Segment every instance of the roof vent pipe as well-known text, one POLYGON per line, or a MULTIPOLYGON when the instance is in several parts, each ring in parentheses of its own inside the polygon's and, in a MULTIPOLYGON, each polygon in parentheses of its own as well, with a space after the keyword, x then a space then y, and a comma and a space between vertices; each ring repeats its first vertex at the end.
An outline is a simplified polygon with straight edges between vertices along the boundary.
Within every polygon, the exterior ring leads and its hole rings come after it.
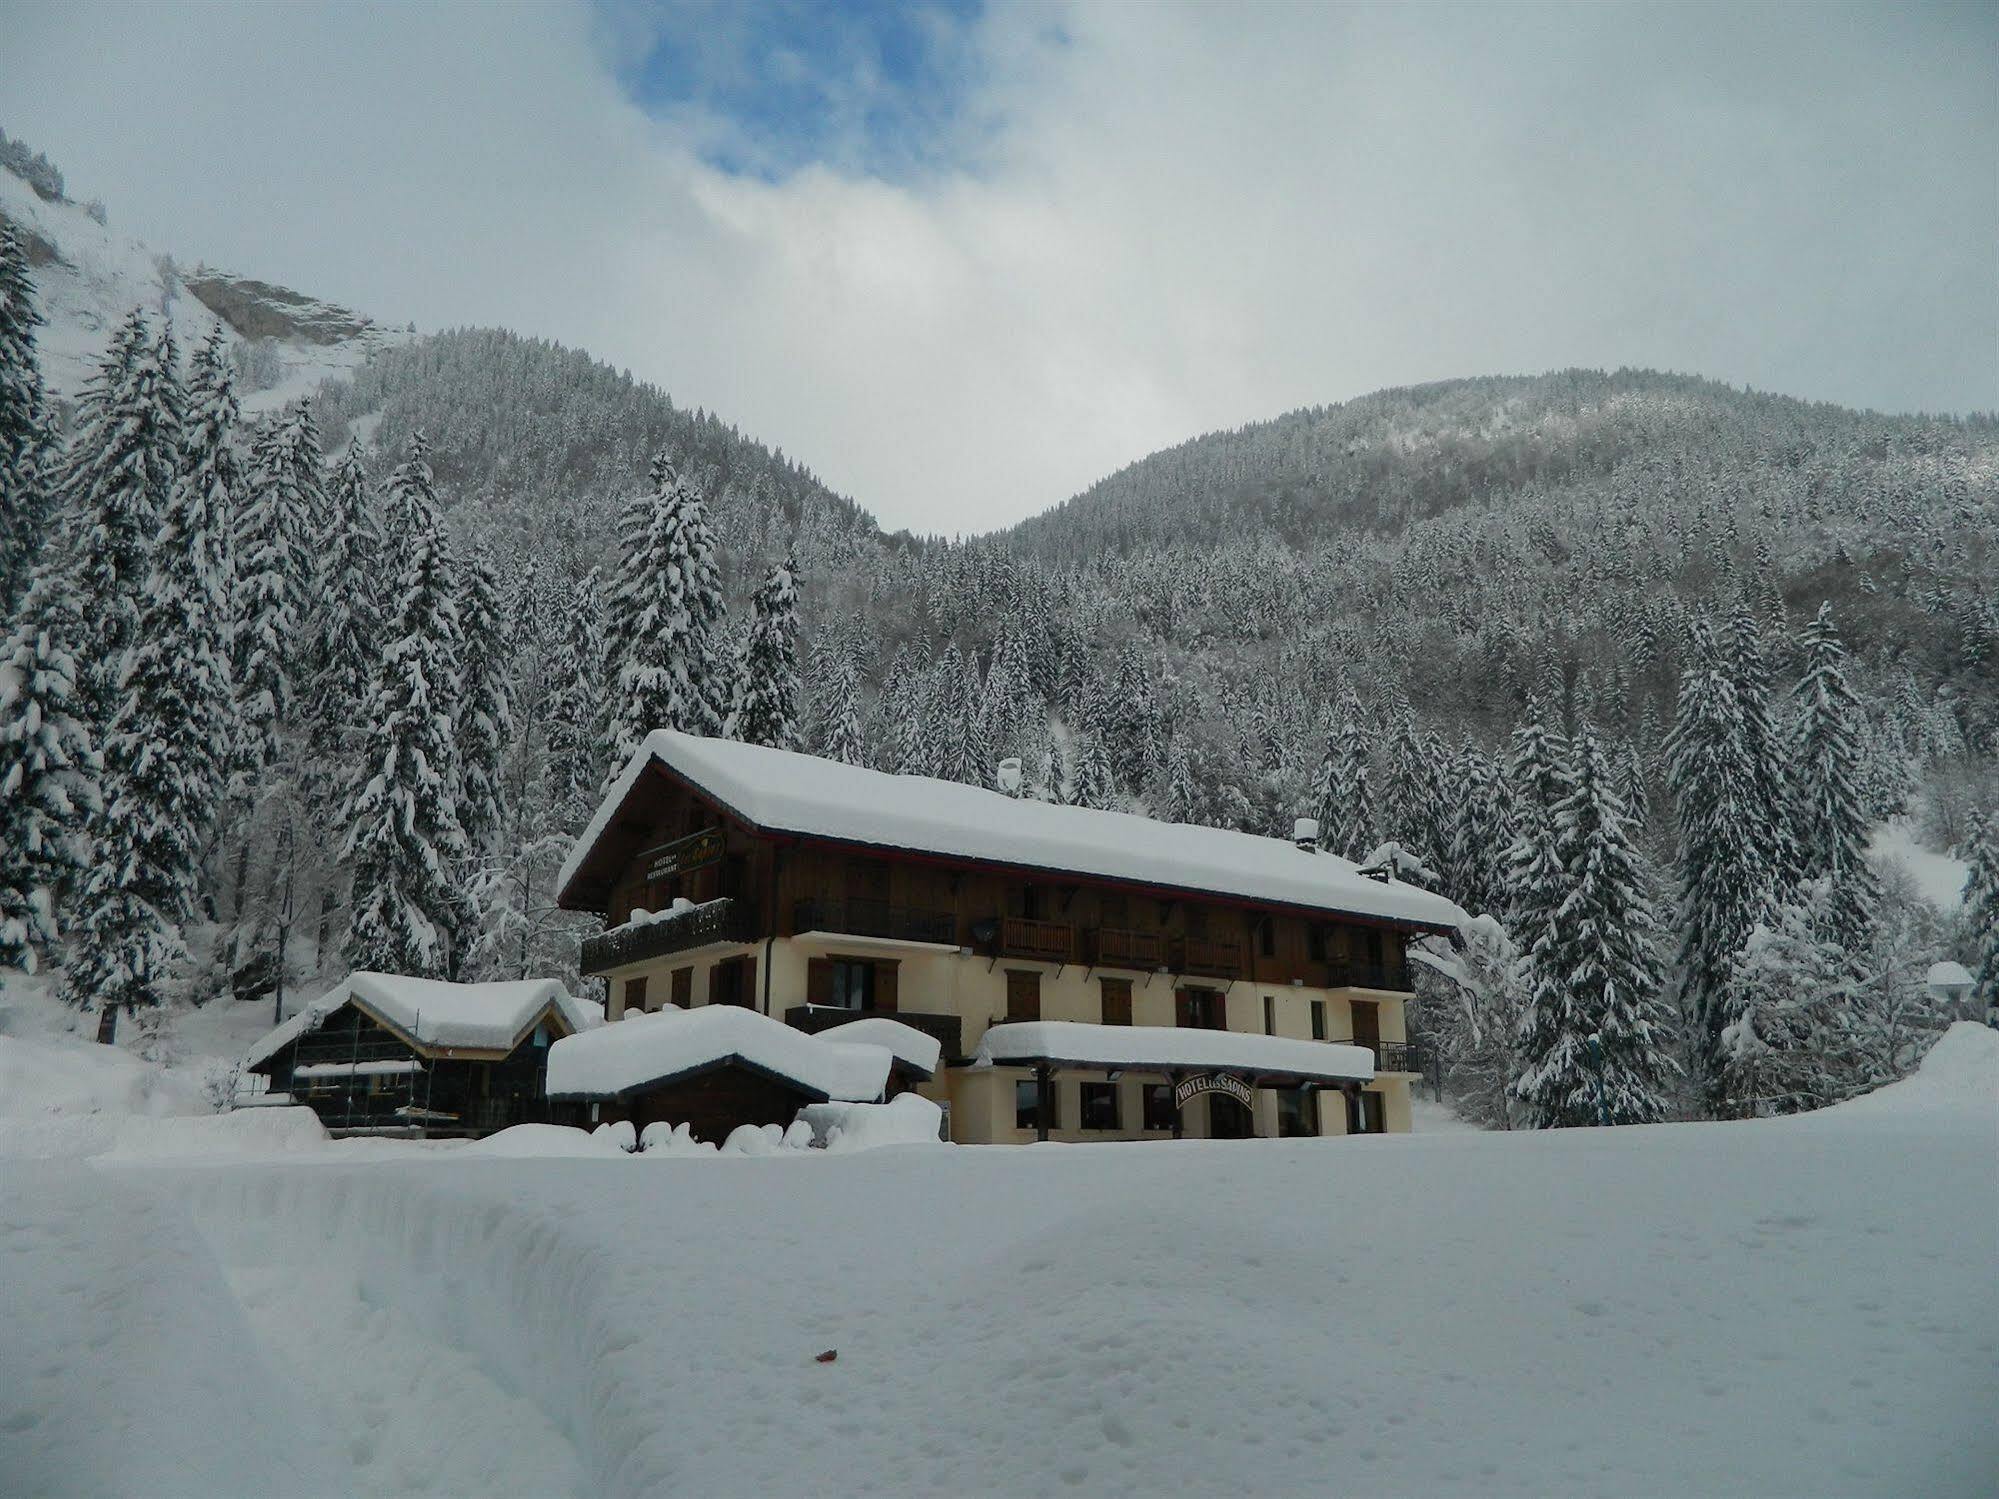
POLYGON ((1019 796, 1022 784, 1022 763, 1019 757, 1006 757, 997 763, 995 774, 997 787, 1004 794, 1011 796, 1019 796))
POLYGON ((1316 818, 1300 817, 1294 820, 1293 841, 1298 847, 1307 851, 1316 851, 1318 845, 1320 826, 1316 818))

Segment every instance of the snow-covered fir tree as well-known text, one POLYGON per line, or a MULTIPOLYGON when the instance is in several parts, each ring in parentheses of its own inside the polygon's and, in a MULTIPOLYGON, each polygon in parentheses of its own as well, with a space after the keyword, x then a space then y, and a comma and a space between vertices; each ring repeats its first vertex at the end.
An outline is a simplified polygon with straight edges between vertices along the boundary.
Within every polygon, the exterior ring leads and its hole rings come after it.
POLYGON ((160 516, 168 503, 179 474, 181 399, 169 345, 155 340, 143 312, 135 311, 123 322, 84 388, 61 469, 66 547, 72 553, 67 574, 78 595, 78 611, 87 632, 76 651, 84 688, 83 710, 95 734, 102 735, 117 704, 117 677, 138 628, 139 598, 160 516))
POLYGON ((796 656, 798 624, 795 563, 789 558, 769 569, 752 599, 751 614, 736 661, 734 702, 725 729, 727 738, 789 751, 799 748, 798 708, 801 692, 796 656))
POLYGON ((857 672, 850 657, 844 655, 830 666, 828 696, 817 753, 823 758, 850 765, 866 764, 866 758, 859 713, 857 672))
POLYGON ((1824 604, 1806 631, 1802 643, 1805 671, 1793 693, 1794 727, 1788 779, 1793 798, 1790 821, 1797 836, 1798 869, 1804 878, 1827 880, 1831 888, 1827 915, 1839 940, 1855 951, 1863 945, 1878 889, 1866 857, 1867 821, 1860 798, 1855 730, 1863 715, 1845 674, 1845 652, 1834 627, 1829 604, 1824 604))
POLYGON ((1341 696, 1314 785, 1313 810, 1319 822, 1319 846, 1349 860, 1360 860, 1377 842, 1366 730, 1360 703, 1352 693, 1341 696))
POLYGON ((1527 720, 1512 735, 1508 773, 1514 809, 1513 838, 1504 855, 1507 930, 1525 957, 1554 939, 1550 927, 1565 895, 1565 873, 1560 860, 1555 812, 1573 792, 1567 740, 1542 719, 1538 698, 1528 703, 1527 720))
POLYGON ((1760 1113, 1791 1113, 1822 1106, 1842 1097, 1849 1065, 1843 1055, 1846 1007, 1850 1004, 1855 980, 1851 960, 1839 942, 1828 935, 1832 884, 1823 877, 1803 882, 1794 899, 1780 905, 1771 919, 1757 924, 1737 956, 1729 979, 1738 1012, 1721 1037, 1726 1089, 1743 1109, 1760 1113))
POLYGON ((1705 626, 1696 626, 1692 644, 1693 659, 1682 678, 1676 719, 1665 746, 1679 839, 1679 925, 1678 984, 1683 1016, 1694 1032, 1699 1083, 1709 1109, 1718 1112, 1727 1104, 1721 1036, 1739 1016, 1730 978, 1736 954, 1771 907, 1773 876, 1758 832, 1767 826, 1766 809, 1755 805, 1762 779, 1749 760, 1744 722, 1729 669, 1705 626))
POLYGON ((1969 867, 1963 893, 1963 908, 1972 951, 1970 969, 1975 979, 1971 998, 1989 1024, 1999 1025, 1999 809, 1995 809, 1980 819, 1968 853, 1969 867))
POLYGON ((726 675, 716 654, 724 615, 720 577, 704 500, 698 488, 663 454, 653 461, 650 494, 629 503, 620 521, 620 571, 612 589, 606 644, 615 673, 612 758, 605 772, 607 785, 652 730, 670 728, 703 735, 719 734, 726 714, 726 675))
POLYGON ((363 715, 367 736, 360 777, 346 809, 344 857, 352 864, 355 898, 347 949, 350 967, 442 978, 454 962, 451 940, 464 926, 463 906, 470 849, 456 804, 461 782, 453 707, 461 696, 459 623, 451 562, 440 522, 424 443, 418 439, 388 484, 392 553, 402 561, 395 596, 382 622, 383 650, 373 671, 363 715))
POLYGON ((556 609, 563 629, 549 649, 559 657, 559 667, 553 668, 548 737, 551 795, 565 822, 579 827, 587 815, 610 754, 601 584, 598 572, 592 568, 576 583, 558 591, 556 609))
POLYGON ((233 545, 237 583, 234 677, 238 708, 237 796, 247 799, 256 795, 262 773, 280 758, 282 731, 295 720, 294 693, 307 658, 301 655, 312 575, 311 552, 325 537, 317 522, 327 513, 319 441, 308 403, 260 422, 252 443, 246 496, 238 512, 233 545))
POLYGON ((1667 1111, 1666 1076, 1674 1067, 1659 1020, 1660 955, 1647 882, 1610 763, 1593 731, 1585 724, 1574 749, 1572 792, 1553 809, 1554 860, 1562 875, 1561 898, 1528 955, 1530 991, 1520 1025, 1521 1072, 1513 1090, 1539 1128, 1658 1121, 1667 1111))
POLYGON ((1758 623, 1747 595, 1739 593, 1727 627, 1724 652, 1740 721, 1742 747, 1754 790, 1747 808, 1753 817, 1752 836, 1762 852, 1762 862, 1772 897, 1786 896, 1802 874, 1797 831, 1789 816, 1796 802, 1790 785, 1786 737, 1779 729, 1773 699, 1772 676, 1758 623))
POLYGON ((54 557, 39 564, 10 636, 0 648, 0 968, 37 972, 60 935, 59 898, 85 865, 84 832, 91 815, 100 809, 100 768, 79 704, 81 696, 76 662, 69 643, 84 634, 71 591, 54 557))
POLYGON ((489 557, 477 550, 457 569, 459 580, 460 689, 456 704, 456 733, 461 780, 457 800, 461 827, 475 849, 481 849, 506 819, 504 763, 515 729, 512 692, 515 633, 502 618, 498 581, 489 557))
POLYGON ((381 649, 378 630, 385 563, 379 519, 359 443, 352 442, 336 466, 327 487, 330 519, 325 535, 317 539, 307 617, 306 681, 301 698, 307 743, 307 800, 321 832, 333 830, 351 786, 355 758, 365 735, 362 713, 373 664, 381 649))
POLYGON ((48 465, 53 451, 53 436, 36 343, 36 330, 42 323, 22 237, 11 223, 0 221, 0 622, 10 618, 16 602, 27 587, 55 513, 48 465))
POLYGON ((1176 733, 1169 743, 1166 766, 1165 796, 1158 815, 1168 822, 1187 824, 1196 822, 1198 814, 1198 791, 1194 783, 1189 753, 1185 740, 1176 733))

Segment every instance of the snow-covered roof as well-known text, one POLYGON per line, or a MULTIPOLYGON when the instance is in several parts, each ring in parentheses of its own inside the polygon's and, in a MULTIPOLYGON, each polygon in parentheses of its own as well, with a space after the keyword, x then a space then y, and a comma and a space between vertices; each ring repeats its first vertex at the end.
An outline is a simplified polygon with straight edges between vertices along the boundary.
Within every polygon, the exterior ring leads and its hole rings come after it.
POLYGON ((788 751, 662 730, 651 733, 624 768, 565 862, 556 888, 565 893, 647 767, 657 762, 677 773, 750 824, 766 831, 1124 881, 1141 885, 1400 921, 1444 930, 1462 924, 1466 914, 1445 898, 1410 884, 1364 878, 1353 863, 1327 853, 1304 850, 1285 840, 1013 797, 962 783, 890 774, 788 751))
POLYGON ((894 1059, 889 1049, 879 1045, 837 1042, 807 1033, 755 1011, 736 1006, 708 1005, 686 1011, 671 1007, 634 1016, 558 1041, 549 1052, 546 1092, 550 1098, 608 1098, 645 1090, 724 1065, 740 1064, 785 1081, 823 1100, 872 1101, 882 1094, 894 1059))
POLYGON ((1372 1052, 1363 1047, 1231 1031, 1151 1026, 1121 1026, 1055 1021, 1002 1023, 988 1028, 973 1061, 974 1067, 1040 1062, 1143 1071, 1215 1070, 1321 1081, 1369 1081, 1376 1074, 1372 1052))
POLYGON ((558 981, 548 979, 464 984, 363 971, 357 972, 267 1034, 246 1056, 244 1065, 255 1067, 302 1035, 316 1028, 351 999, 360 1003, 393 1028, 423 1046, 430 1048, 511 1051, 539 1016, 552 1005, 576 1033, 603 1024, 601 1006, 571 997, 558 981))
POLYGON ((941 1059, 942 1044, 936 1037, 905 1023, 886 1017, 876 1016, 859 1019, 828 1027, 816 1033, 823 1039, 836 1042, 876 1045, 888 1049, 899 1063, 926 1076, 934 1075, 941 1059))

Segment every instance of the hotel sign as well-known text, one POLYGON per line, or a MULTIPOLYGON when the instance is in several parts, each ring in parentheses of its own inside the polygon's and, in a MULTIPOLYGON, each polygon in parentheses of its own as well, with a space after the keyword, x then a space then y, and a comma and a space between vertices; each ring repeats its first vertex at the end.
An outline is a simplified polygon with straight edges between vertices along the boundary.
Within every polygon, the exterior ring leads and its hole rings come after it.
POLYGON ((1253 1107, 1253 1096, 1251 1088, 1239 1078, 1228 1074, 1196 1074, 1182 1079, 1175 1088, 1175 1108, 1184 1109, 1194 1098, 1207 1093, 1221 1093, 1233 1098, 1246 1107, 1253 1107))
POLYGON ((653 882, 681 876, 719 862, 724 854, 724 834, 720 828, 710 828, 646 851, 639 856, 645 868, 644 880, 653 882))

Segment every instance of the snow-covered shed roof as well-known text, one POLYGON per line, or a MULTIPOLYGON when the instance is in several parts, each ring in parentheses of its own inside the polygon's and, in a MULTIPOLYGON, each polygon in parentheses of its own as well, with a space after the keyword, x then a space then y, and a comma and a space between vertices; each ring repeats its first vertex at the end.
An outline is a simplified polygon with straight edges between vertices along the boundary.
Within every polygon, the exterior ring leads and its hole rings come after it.
POLYGON ((358 971, 268 1033, 247 1053, 245 1067, 256 1067, 352 1001, 420 1048, 440 1052, 461 1050, 511 1052, 551 1007, 575 1034, 603 1024, 601 1006, 571 996, 558 981, 551 979, 464 984, 363 971, 358 971))
POLYGON ((1040 1064, 1161 1072, 1220 1071, 1263 1077, 1339 1083, 1370 1080, 1376 1075, 1372 1051, 1358 1046, 1229 1031, 1151 1026, 1122 1026, 1056 1021, 1002 1023, 986 1030, 972 1065, 977 1066, 1040 1064))
POLYGON ((546 1088, 549 1098, 605 1099, 645 1091, 725 1066, 739 1065, 782 1081, 820 1101, 866 1102, 877 1099, 884 1090, 894 1058, 884 1046, 833 1041, 807 1033, 755 1011, 731 1005, 707 1005, 684 1011, 673 1007, 634 1016, 556 1042, 549 1053, 546 1088))
POLYGON ((903 1022, 882 1016, 873 1016, 850 1021, 825 1028, 817 1033, 821 1039, 844 1043, 861 1043, 879 1046, 889 1050, 899 1064, 926 1077, 934 1075, 942 1055, 942 1044, 938 1038, 903 1022))
POLYGON ((622 771, 568 857, 557 881, 563 900, 648 768, 659 765, 680 776, 742 820, 763 831, 1031 869, 1078 874, 1146 886, 1402 922, 1439 931, 1457 927, 1467 917, 1452 901, 1413 885, 1367 878, 1348 860, 1275 838, 1010 797, 975 786, 923 777, 895 775, 788 751, 662 730, 650 734, 622 771))

